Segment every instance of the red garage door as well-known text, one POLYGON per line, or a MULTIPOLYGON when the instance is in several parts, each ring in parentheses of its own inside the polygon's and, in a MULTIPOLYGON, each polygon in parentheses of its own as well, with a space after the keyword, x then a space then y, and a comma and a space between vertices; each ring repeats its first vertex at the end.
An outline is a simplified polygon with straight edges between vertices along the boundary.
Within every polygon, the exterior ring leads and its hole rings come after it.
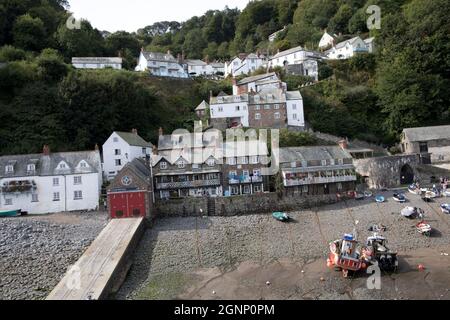
POLYGON ((121 193, 112 193, 108 194, 110 206, 110 214, 113 219, 118 218, 141 217, 145 217, 146 213, 145 198, 145 192, 125 192, 121 193))

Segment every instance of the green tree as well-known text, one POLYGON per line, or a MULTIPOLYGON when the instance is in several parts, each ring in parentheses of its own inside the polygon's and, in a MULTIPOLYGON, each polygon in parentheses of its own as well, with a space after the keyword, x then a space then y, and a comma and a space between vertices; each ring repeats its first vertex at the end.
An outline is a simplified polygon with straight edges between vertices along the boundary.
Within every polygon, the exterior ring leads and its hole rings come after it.
POLYGON ((18 17, 13 27, 13 31, 14 45, 19 48, 26 50, 35 51, 39 51, 45 46, 47 41, 44 26, 44 24, 41 19, 32 17, 28 14, 18 17))
POLYGON ((59 52, 53 49, 46 49, 37 57, 36 62, 38 67, 37 72, 38 76, 45 81, 51 82, 55 82, 60 80, 65 77, 68 73, 69 67, 64 62, 63 57, 59 53, 59 52))
POLYGON ((14 61, 25 60, 26 58, 26 53, 23 49, 18 49, 12 46, 7 45, 0 48, 0 62, 10 62, 14 61))

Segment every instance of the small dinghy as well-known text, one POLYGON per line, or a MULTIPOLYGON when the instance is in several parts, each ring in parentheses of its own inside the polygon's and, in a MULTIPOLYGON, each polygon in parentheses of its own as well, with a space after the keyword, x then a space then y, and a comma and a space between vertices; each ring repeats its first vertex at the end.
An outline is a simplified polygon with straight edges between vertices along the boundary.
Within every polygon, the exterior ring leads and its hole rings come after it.
POLYGON ((401 212, 401 214, 402 216, 410 219, 414 219, 417 217, 423 216, 423 212, 421 209, 414 207, 405 207, 401 212))
POLYGON ((371 198, 373 195, 373 193, 369 191, 365 191, 364 194, 365 198, 371 198))
POLYGON ((405 203, 406 202, 406 198, 404 194, 399 193, 395 193, 393 196, 393 199, 397 202, 401 203, 405 203))
POLYGON ((282 222, 287 222, 291 219, 290 218, 286 213, 282 212, 274 212, 272 215, 274 219, 275 219, 282 222))
POLYGON ((416 228, 419 233, 425 236, 430 237, 432 233, 432 228, 427 222, 423 221, 422 221, 416 225, 416 228))
POLYGON ((356 192, 355 195, 355 200, 363 200, 365 199, 365 195, 361 193, 356 192))
POLYGON ((384 203, 385 201, 385 197, 380 195, 378 195, 377 197, 376 195, 375 201, 378 203, 384 203))
POLYGON ((21 210, 0 210, 0 217, 16 217, 21 215, 21 210))
POLYGON ((443 196, 448 197, 450 197, 450 189, 449 191, 445 191, 443 192, 443 196))
POLYGON ((445 214, 450 214, 450 204, 442 204, 440 207, 442 212, 445 214))
POLYGON ((421 195, 422 192, 420 188, 417 187, 417 185, 413 184, 409 186, 408 189, 409 192, 415 195, 421 195))

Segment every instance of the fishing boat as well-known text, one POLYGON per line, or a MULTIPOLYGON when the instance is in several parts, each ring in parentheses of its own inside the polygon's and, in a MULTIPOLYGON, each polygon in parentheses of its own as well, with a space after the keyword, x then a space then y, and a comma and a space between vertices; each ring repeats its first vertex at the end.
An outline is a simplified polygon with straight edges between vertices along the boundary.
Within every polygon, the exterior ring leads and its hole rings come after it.
POLYGON ((385 197, 380 195, 378 195, 377 197, 376 195, 375 201, 378 203, 384 203, 385 201, 385 197))
POLYGON ((440 207, 442 212, 445 214, 450 214, 450 204, 442 204, 440 207))
POLYGON ((287 213, 281 212, 274 212, 272 215, 274 219, 275 219, 282 222, 288 222, 290 219, 289 215, 285 214, 287 213))
POLYGON ((0 210, 0 217, 13 217, 20 216, 21 214, 21 210, 0 210))
POLYGON ((406 202, 406 198, 404 194, 399 193, 395 193, 393 196, 393 199, 397 202, 401 203, 405 203, 406 202))
POLYGON ((346 234, 343 238, 330 243, 330 252, 327 261, 327 266, 336 270, 340 270, 345 278, 349 277, 349 272, 355 272, 368 267, 361 258, 360 249, 358 243, 352 234, 346 234))

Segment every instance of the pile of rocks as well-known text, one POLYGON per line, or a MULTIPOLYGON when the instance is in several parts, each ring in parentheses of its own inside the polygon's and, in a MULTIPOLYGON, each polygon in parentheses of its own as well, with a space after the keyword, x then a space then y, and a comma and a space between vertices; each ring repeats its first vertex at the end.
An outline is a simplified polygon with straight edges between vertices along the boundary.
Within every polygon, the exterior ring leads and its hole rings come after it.
POLYGON ((81 214, 61 214, 56 215, 9 218, 0 219, 0 300, 19 299, 44 299, 57 284, 70 266, 78 259, 107 223, 107 215, 103 213, 85 213, 81 214), (67 215, 69 223, 64 221, 64 215, 67 215))

